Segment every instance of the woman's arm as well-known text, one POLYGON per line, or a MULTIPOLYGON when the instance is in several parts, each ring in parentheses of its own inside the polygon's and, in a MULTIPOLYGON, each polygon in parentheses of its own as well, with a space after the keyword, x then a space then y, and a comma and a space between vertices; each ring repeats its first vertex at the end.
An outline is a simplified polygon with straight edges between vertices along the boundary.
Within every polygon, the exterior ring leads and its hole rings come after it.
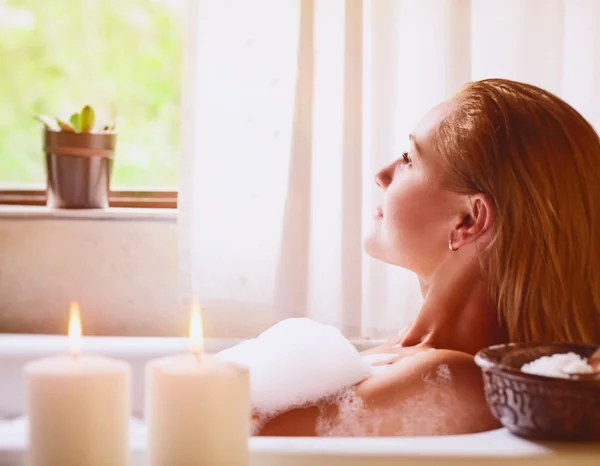
POLYGON ((437 350, 425 352, 392 364, 387 372, 370 378, 360 383, 348 394, 338 400, 323 402, 315 406, 292 409, 269 420, 260 430, 258 435, 293 436, 308 436, 323 435, 346 436, 442 435, 468 433, 494 429, 500 426, 490 413, 485 400, 481 372, 470 355, 450 350, 437 350))

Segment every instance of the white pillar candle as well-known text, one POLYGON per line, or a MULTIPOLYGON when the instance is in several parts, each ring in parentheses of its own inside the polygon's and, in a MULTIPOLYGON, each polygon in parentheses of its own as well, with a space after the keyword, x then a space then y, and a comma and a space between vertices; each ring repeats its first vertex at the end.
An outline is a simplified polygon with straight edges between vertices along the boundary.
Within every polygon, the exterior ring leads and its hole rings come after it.
POLYGON ((129 463, 128 434, 128 424, 130 412, 130 366, 124 362, 99 356, 79 354, 79 337, 81 333, 77 305, 71 307, 69 330, 72 355, 51 357, 34 361, 24 366, 27 388, 27 410, 29 418, 29 439, 28 462, 29 466, 123 466, 129 463))
POLYGON ((199 310, 194 308, 190 330, 191 353, 157 359, 149 362, 146 367, 146 416, 148 432, 148 466, 194 465, 211 466, 243 466, 248 464, 248 441, 250 433, 250 398, 249 373, 247 369, 217 359, 212 355, 202 354, 202 334, 199 310))

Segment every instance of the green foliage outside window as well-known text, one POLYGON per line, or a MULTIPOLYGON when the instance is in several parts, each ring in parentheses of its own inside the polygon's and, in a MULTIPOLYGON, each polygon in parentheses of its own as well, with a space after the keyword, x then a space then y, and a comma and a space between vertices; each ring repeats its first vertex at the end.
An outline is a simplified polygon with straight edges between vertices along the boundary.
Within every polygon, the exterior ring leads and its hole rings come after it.
POLYGON ((113 186, 139 188, 173 187, 177 186, 180 133, 180 111, 185 0, 0 0, 0 184, 43 184, 45 178, 41 143, 42 126, 34 119, 34 115, 47 114, 68 120, 73 110, 88 104, 95 108, 98 119, 120 117, 113 186))

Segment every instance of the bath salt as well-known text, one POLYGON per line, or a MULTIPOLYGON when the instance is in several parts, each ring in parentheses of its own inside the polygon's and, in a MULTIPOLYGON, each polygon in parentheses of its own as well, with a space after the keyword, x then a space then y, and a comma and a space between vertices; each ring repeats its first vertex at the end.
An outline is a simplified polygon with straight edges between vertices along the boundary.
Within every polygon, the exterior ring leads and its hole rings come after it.
POLYGON ((521 371, 526 373, 551 377, 560 378, 570 378, 571 375, 584 374, 588 374, 593 372, 592 368, 585 359, 575 353, 571 352, 562 354, 555 354, 551 356, 544 356, 526 364, 521 367, 521 371))
POLYGON ((248 340, 218 353, 218 358, 236 363, 249 368, 251 399, 253 409, 267 416, 293 407, 310 403, 334 394, 363 380, 372 375, 371 366, 362 360, 360 354, 348 339, 344 337, 338 329, 330 325, 322 324, 307 318, 292 318, 280 322, 267 330, 254 339, 248 340))

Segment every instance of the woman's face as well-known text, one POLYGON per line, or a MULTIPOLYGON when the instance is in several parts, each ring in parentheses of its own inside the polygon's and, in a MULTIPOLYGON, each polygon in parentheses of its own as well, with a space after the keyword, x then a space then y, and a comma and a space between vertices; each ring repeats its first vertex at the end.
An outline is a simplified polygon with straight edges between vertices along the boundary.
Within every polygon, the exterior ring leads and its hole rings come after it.
POLYGON ((433 140, 435 129, 451 107, 452 103, 444 102, 434 108, 423 118, 409 138, 409 150, 391 164, 383 167, 376 177, 376 182, 383 192, 383 202, 375 211, 372 228, 365 240, 365 251, 376 259, 411 270, 423 278, 430 276, 440 264, 449 252, 448 245, 451 232, 455 227, 461 196, 443 189, 441 185, 443 166, 433 140))

